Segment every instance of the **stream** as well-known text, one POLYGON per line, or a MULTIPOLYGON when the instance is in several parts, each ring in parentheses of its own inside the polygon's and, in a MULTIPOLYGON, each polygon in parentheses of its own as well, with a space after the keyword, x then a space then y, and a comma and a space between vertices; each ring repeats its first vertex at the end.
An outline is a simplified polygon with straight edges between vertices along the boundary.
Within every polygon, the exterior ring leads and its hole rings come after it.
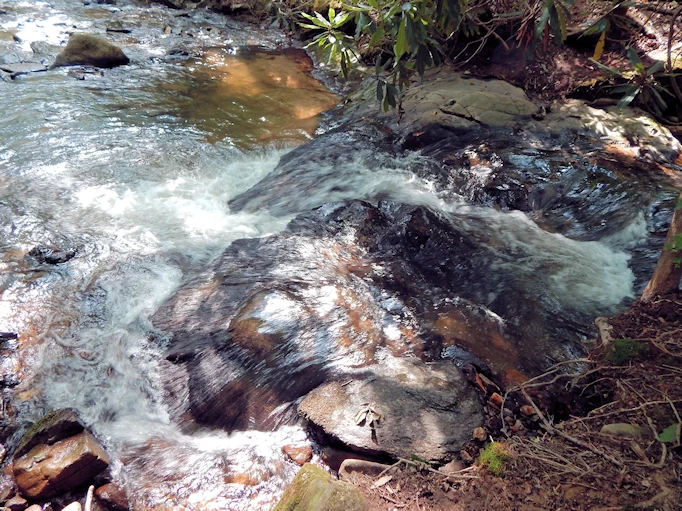
MULTIPOLYGON (((424 206, 450 219, 458 229, 476 238, 476 257, 490 257, 477 282, 464 281, 460 302, 439 295, 425 315, 444 331, 475 308, 487 320, 479 332, 498 322, 497 308, 517 310, 506 302, 519 282, 528 282, 528 293, 541 295, 547 311, 567 311, 580 317, 580 325, 570 327, 576 338, 588 337, 593 316, 621 311, 645 283, 661 243, 648 246, 650 233, 659 229, 670 209, 653 210, 676 195, 671 189, 624 202, 616 220, 592 236, 570 204, 544 223, 520 211, 493 207, 471 192, 486 169, 469 168, 462 183, 446 183, 423 172, 427 156, 414 152, 381 155, 373 146, 347 148, 348 138, 293 149, 316 137, 321 115, 339 100, 311 75, 312 62, 279 32, 244 24, 206 11, 178 12, 156 5, 141 7, 124 0, 112 5, 63 0, 38 1, 0 0, 0 55, 14 52, 19 59, 38 58, 50 62, 72 30, 104 34, 107 24, 116 21, 130 31, 106 33, 130 58, 132 64, 101 72, 64 68, 19 76, 0 83, 0 331, 20 333, 15 347, 1 357, 5 398, 11 394, 19 424, 25 425, 49 410, 72 406, 104 441, 115 460, 114 473, 124 481, 134 509, 268 509, 276 501, 299 468, 282 454, 282 445, 312 445, 303 426, 291 418, 228 430, 191 426, 168 403, 164 378, 170 341, 161 334, 167 312, 159 312, 186 283, 215 273, 214 263, 235 240, 255 239, 245 257, 238 243, 224 259, 250 276, 261 275, 259 251, 280 257, 281 266, 267 271, 325 282, 295 301, 280 288, 253 305, 259 320, 287 331, 287 339, 306 336, 300 329, 306 322, 300 300, 323 311, 314 325, 329 344, 347 335, 338 325, 357 321, 349 311, 364 307, 380 334, 395 341, 403 331, 418 331, 407 304, 386 292, 377 300, 373 285, 350 282, 351 293, 331 289, 342 281, 316 263, 318 255, 336 250, 320 238, 270 249, 255 238, 274 243, 294 217, 331 202, 361 199, 377 204, 388 219, 403 213, 390 202, 424 206), (50 264, 41 256, 47 249, 70 255, 65 263, 50 264), (347 302, 346 312, 332 313, 337 295, 347 302)), ((546 174, 571 173, 554 152, 517 151, 506 142, 499 147, 505 161, 546 174)), ((426 355, 410 343, 395 349, 402 355, 471 361, 465 350, 477 352, 475 332, 456 336, 447 339, 426 355)), ((349 350, 325 354, 329 369, 357 365, 358 353, 349 350)), ((548 361, 532 357, 545 346, 538 341, 517 354, 535 371, 548 361)), ((501 370, 512 369, 505 355, 487 361, 501 370)), ((580 355, 580 349, 567 345, 555 349, 566 357, 580 355)), ((522 320, 509 338, 525 336, 522 320)), ((570 197, 571 188, 555 192, 570 197)), ((240 273, 228 274, 238 284, 240 273)))

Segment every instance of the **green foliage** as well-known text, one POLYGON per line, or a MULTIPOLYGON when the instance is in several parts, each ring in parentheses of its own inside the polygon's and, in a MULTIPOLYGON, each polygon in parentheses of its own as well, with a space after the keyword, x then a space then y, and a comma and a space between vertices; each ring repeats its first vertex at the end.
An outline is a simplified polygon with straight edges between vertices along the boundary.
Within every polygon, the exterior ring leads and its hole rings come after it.
POLYGON ((313 14, 301 13, 305 21, 298 23, 300 27, 317 32, 312 43, 328 49, 330 62, 338 57, 342 74, 347 77, 351 69, 369 55, 374 61, 374 78, 376 82, 376 97, 385 110, 396 107, 400 90, 409 84, 414 75, 422 76, 427 68, 440 65, 447 57, 447 51, 461 36, 468 39, 478 38, 481 43, 475 52, 480 51, 488 37, 502 39, 494 30, 519 20, 527 27, 534 25, 534 35, 546 45, 550 38, 560 43, 566 39, 567 23, 570 17, 568 7, 574 0, 537 0, 518 2, 518 11, 496 13, 491 11, 491 4, 485 0, 352 0, 340 5, 338 12, 331 7, 326 17, 317 12, 313 14))
POLYGON ((671 425, 666 428, 659 434, 658 439, 660 442, 673 444, 680 445, 680 438, 682 427, 682 423, 676 423, 671 425))
POLYGON ((629 105, 637 98, 641 106, 659 116, 667 109, 668 105, 664 97, 675 98, 659 81, 660 73, 664 68, 664 64, 661 60, 656 62, 648 68, 644 65, 636 51, 630 46, 626 51, 627 57, 631 67, 630 71, 622 72, 591 59, 593 63, 603 70, 625 82, 611 86, 611 94, 621 94, 622 96, 618 103, 619 109, 629 105))
MULTIPOLYGON (((664 246, 665 249, 673 253, 677 252, 682 251, 682 234, 678 234, 673 237, 672 241, 666 243, 664 246)), ((677 269, 682 263, 682 257, 677 257, 673 259, 673 263, 677 269)), ((675 209, 679 209, 679 202, 675 209)))
POLYGON ((493 474, 499 476, 503 475, 506 462, 511 458, 511 456, 506 446, 500 442, 490 442, 480 453, 478 459, 478 463, 493 474))
POLYGON ((646 345, 632 339, 626 338, 614 340, 609 353, 606 356, 606 360, 612 364, 617 365, 623 365, 630 362, 638 356, 646 351, 646 345))

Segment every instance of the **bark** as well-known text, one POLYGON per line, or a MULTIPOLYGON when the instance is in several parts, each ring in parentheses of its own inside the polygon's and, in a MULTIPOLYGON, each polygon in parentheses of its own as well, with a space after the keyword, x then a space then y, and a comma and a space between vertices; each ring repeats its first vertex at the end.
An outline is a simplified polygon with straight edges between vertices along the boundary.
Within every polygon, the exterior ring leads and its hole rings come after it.
MULTIPOLYGON (((671 223, 666 238, 665 245, 662 251, 651 279, 647 285, 641 297, 641 301, 650 301, 654 296, 668 294, 678 290, 682 276, 682 264, 675 265, 674 259, 682 257, 682 251, 672 251, 668 248, 668 244, 673 242, 675 236, 682 233, 682 208, 675 208, 671 223)), ((682 201, 682 193, 678 201, 679 205, 682 201)))

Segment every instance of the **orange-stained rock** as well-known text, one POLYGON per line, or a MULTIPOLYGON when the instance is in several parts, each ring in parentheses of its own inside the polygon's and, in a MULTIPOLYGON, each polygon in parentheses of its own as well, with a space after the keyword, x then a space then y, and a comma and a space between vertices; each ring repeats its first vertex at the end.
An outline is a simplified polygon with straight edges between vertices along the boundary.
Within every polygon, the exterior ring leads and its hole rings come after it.
POLYGON ((129 502, 125 490, 120 486, 114 483, 109 483, 99 487, 95 491, 95 496, 110 508, 119 511, 124 511, 129 509, 129 502))
POLYGON ((109 457, 98 440, 88 432, 84 431, 78 435, 70 437, 50 445, 41 444, 36 446, 25 455, 14 461, 14 477, 21 493, 28 498, 39 500, 58 495, 86 483, 108 467, 110 463, 109 457))
POLYGON ((290 445, 286 445, 282 447, 283 453, 287 455, 290 459, 296 463, 301 466, 310 461, 312 458, 313 451, 311 446, 306 445, 302 446, 290 445))
POLYGON ((520 411, 524 416, 530 417, 536 414, 535 409, 533 406, 529 405, 525 405, 521 406, 520 411))
POLYGON ((502 406, 503 402, 503 398, 496 392, 495 392, 490 396, 489 401, 489 403, 499 408, 502 406))

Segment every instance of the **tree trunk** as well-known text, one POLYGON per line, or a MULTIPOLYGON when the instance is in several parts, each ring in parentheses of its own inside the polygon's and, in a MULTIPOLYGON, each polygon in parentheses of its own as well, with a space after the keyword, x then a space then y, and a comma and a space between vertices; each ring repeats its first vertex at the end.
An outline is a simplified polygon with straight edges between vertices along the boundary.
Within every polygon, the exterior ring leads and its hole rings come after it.
MULTIPOLYGON (((676 236, 682 234, 682 208, 676 207, 674 211, 671 223, 666 238, 665 245, 662 251, 651 279, 648 283, 640 299, 643 301, 649 301, 657 295, 662 295, 674 292, 678 289, 682 278, 682 264, 675 264, 674 260, 678 258, 682 258, 682 249, 674 252, 669 249, 669 244, 673 243, 676 236)), ((677 201, 678 205, 682 203, 682 193, 677 201)))

